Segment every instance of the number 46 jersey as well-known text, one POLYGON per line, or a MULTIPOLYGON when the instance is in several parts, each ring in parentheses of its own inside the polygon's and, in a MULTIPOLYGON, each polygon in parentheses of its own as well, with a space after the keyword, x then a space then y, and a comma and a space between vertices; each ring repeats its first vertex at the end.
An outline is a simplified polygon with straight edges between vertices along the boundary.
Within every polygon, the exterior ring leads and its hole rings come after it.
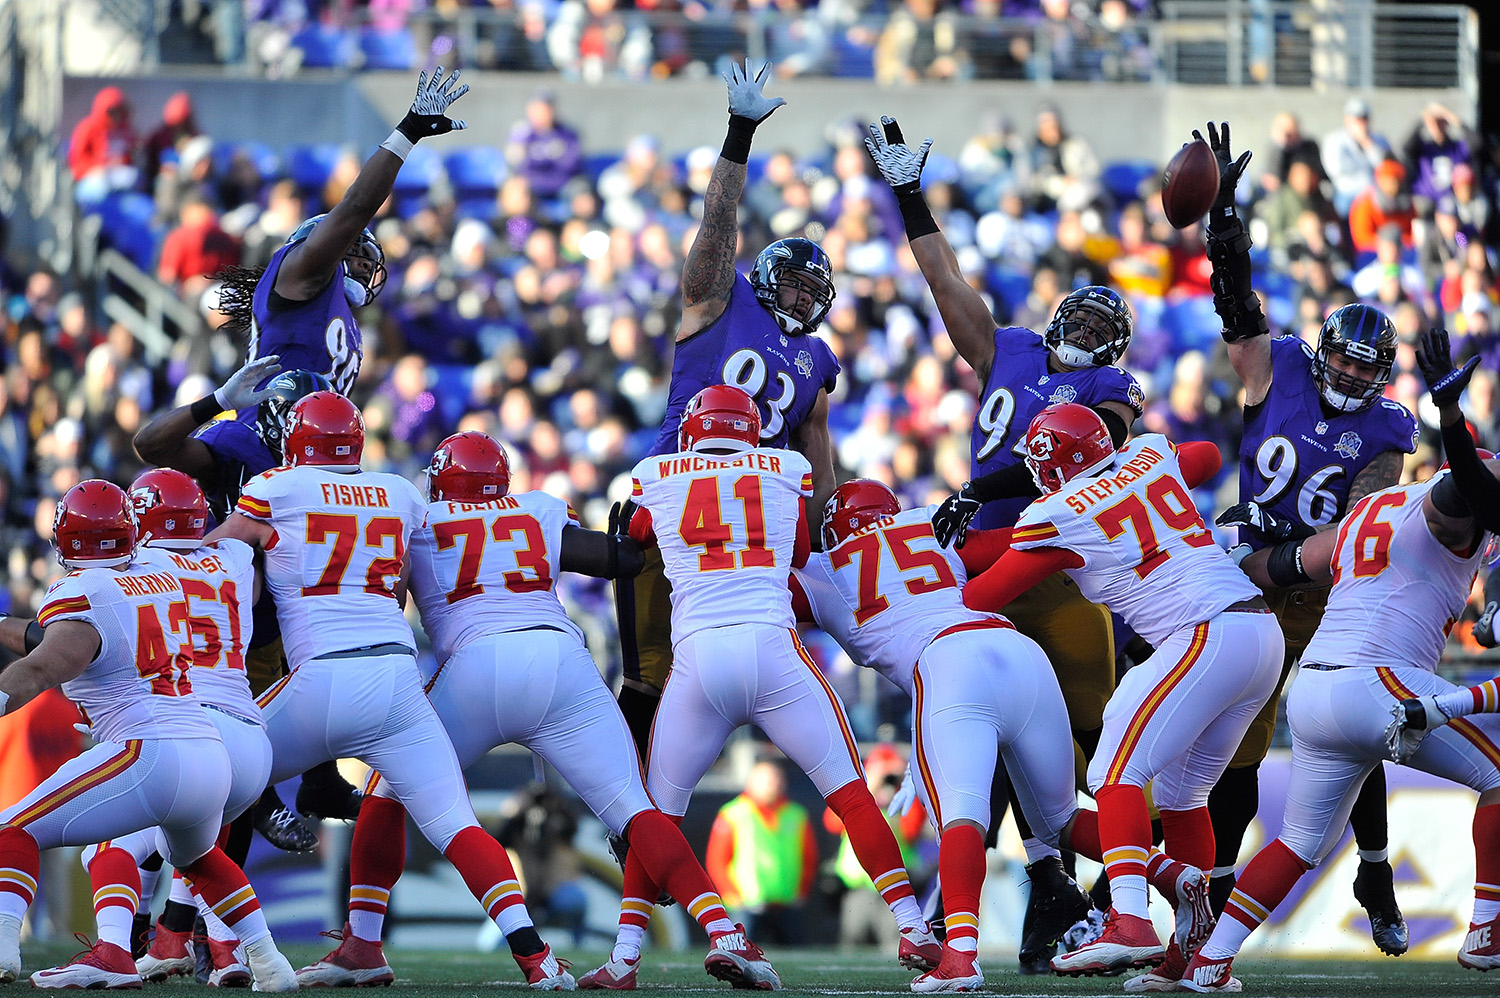
POLYGON ((413 534, 411 550, 411 588, 439 664, 472 640, 497 633, 543 627, 569 633, 582 642, 583 634, 569 618, 555 592, 564 529, 578 518, 566 501, 534 491, 479 504, 439 501, 427 504, 427 526, 413 534))

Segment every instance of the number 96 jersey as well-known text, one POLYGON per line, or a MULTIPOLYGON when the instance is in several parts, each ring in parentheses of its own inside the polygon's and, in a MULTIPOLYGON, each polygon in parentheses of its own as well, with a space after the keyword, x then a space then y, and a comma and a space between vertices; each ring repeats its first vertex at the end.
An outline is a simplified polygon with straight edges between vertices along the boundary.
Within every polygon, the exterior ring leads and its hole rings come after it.
POLYGON ((411 588, 439 664, 472 640, 503 632, 546 627, 584 639, 580 630, 568 617, 555 592, 564 529, 578 518, 566 501, 535 490, 481 504, 435 501, 427 506, 428 525, 413 534, 411 550, 411 588))
MULTIPOLYGON (((1312 374, 1313 351, 1298 338, 1287 336, 1271 341, 1272 383, 1263 403, 1246 409, 1240 455, 1240 500, 1254 501, 1274 513, 1313 529, 1333 522, 1343 516, 1352 480, 1379 454, 1392 450, 1414 452, 1418 433, 1415 417, 1400 404, 1383 398, 1370 407, 1353 413, 1328 412, 1321 403, 1319 390, 1312 374)), ((1242 530, 1240 539, 1256 550, 1267 545, 1253 531, 1242 530)))
POLYGON ((1159 646, 1177 631, 1213 618, 1232 604, 1259 596, 1261 592, 1212 539, 1182 480, 1173 446, 1163 435, 1149 434, 1136 438, 1119 452, 1111 469, 1095 477, 1076 477, 1056 493, 1033 502, 1019 518, 1010 541, 1015 549, 1058 548, 1073 552, 1084 562, 1082 567, 1065 569, 1089 601, 1106 604, 1152 645, 1159 646))

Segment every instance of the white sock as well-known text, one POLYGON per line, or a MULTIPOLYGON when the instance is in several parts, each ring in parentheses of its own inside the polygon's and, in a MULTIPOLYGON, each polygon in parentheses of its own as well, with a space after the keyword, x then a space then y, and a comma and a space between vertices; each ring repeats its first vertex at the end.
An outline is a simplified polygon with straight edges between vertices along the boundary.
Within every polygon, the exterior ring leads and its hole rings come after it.
POLYGON ((621 925, 618 930, 617 941, 611 953, 611 960, 631 960, 639 958, 641 951, 641 943, 644 936, 645 927, 634 925, 621 925))
MULTIPOLYGON (((711 935, 716 933, 731 932, 737 931, 737 927, 735 923, 726 917, 722 917, 717 919, 711 920, 705 928, 705 931, 711 935)), ((643 931, 640 927, 630 927, 636 929, 638 932, 643 931)))
POLYGON ((1492 921, 1500 914, 1500 901, 1475 898, 1472 923, 1476 925, 1483 925, 1492 921))
POLYGON ((534 926, 525 904, 514 904, 501 909, 494 919, 502 934, 507 936, 521 928, 534 926))
POLYGON ((1210 878, 1218 878, 1228 876, 1235 876, 1236 872, 1236 868, 1233 864, 1226 866, 1215 866, 1210 873, 1210 878))
POLYGON ((946 945, 957 952, 972 953, 977 952, 977 936, 960 936, 946 941, 946 945))
POLYGON ((219 917, 213 913, 201 896, 195 896, 199 913, 204 918, 207 929, 208 938, 217 941, 225 942, 230 941, 238 941, 237 937, 219 917))
POLYGON ((1234 917, 1220 917, 1210 938, 1199 951, 1204 958, 1218 960, 1234 957, 1253 930, 1234 917))
POLYGON ((1110 883, 1111 905, 1117 912, 1143 918, 1149 918, 1147 884, 1144 876, 1135 873, 1111 877, 1110 883))
POLYGON ((1380 863, 1388 861, 1388 848, 1382 848, 1378 850, 1369 850, 1359 849, 1358 854, 1361 861, 1368 863, 1380 863))
POLYGON ((889 906, 898 924, 901 929, 920 928, 925 925, 921 910, 914 895, 909 895, 890 902, 889 906))
POLYGON ((96 921, 98 937, 101 941, 111 943, 129 952, 131 945, 130 937, 134 912, 125 906, 117 904, 107 904, 96 911, 96 921))
POLYGON ((142 868, 138 870, 141 883, 141 909, 148 912, 158 884, 165 866, 152 870, 142 868))
POLYGON ((169 900, 191 906, 195 905, 195 897, 190 887, 184 878, 179 875, 175 875, 172 881, 169 900))
POLYGON ((350 909, 347 914, 352 934, 362 940, 378 943, 381 939, 385 914, 359 909, 350 909))

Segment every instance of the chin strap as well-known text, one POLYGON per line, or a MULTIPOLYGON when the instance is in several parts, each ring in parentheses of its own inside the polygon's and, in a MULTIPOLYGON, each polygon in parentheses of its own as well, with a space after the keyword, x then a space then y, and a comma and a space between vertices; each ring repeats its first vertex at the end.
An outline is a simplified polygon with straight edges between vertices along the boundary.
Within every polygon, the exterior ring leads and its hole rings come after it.
POLYGON ((1268 324, 1252 285, 1252 269, 1249 252, 1253 244, 1241 221, 1231 210, 1227 217, 1220 218, 1217 225, 1210 226, 1207 238, 1207 252, 1212 268, 1210 281, 1214 296, 1214 306, 1223 323, 1222 336, 1226 343, 1234 343, 1269 333, 1268 324))

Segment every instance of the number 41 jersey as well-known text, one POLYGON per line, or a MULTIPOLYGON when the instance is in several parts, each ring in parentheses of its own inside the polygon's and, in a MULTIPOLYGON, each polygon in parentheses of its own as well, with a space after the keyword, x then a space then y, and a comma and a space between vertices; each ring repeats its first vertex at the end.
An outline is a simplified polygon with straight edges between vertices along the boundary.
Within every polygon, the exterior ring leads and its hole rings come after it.
MULTIPOLYGON (((1417 423, 1412 414, 1398 403, 1381 398, 1371 407, 1354 413, 1330 412, 1321 404, 1318 386, 1312 375, 1313 350, 1294 336, 1271 340, 1272 383, 1265 401, 1246 412, 1240 455, 1240 500, 1257 502, 1272 512, 1314 529, 1343 517, 1351 483, 1375 456, 1387 451, 1414 452, 1417 440, 1417 423)), ((1253 531, 1242 530, 1240 539, 1256 550, 1267 545, 1253 531)))
POLYGON ((536 490, 479 504, 438 501, 427 504, 427 526, 413 534, 411 550, 411 588, 439 664, 472 640, 497 633, 543 627, 568 633, 583 641, 581 630, 569 619, 555 592, 564 529, 578 518, 567 502, 536 490))

